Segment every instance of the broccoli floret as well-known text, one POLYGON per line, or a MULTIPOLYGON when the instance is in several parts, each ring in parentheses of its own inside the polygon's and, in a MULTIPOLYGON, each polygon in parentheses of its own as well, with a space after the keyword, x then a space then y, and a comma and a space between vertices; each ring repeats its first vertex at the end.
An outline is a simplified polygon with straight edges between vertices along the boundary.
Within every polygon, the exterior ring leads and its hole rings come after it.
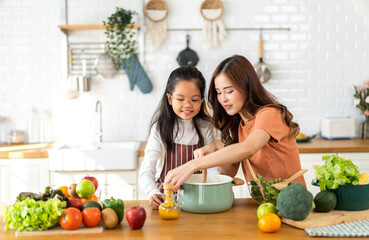
POLYGON ((279 214, 281 217, 294 220, 302 220, 306 218, 309 214, 312 208, 313 196, 304 186, 299 183, 294 183, 283 189, 280 192, 277 199, 277 206, 279 214))

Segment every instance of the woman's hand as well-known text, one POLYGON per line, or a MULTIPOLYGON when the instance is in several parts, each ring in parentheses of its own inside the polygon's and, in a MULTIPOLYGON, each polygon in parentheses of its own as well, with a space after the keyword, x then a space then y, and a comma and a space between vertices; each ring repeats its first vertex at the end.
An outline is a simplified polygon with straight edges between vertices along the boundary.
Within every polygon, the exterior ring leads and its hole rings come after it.
POLYGON ((150 207, 155 210, 157 210, 158 209, 160 204, 164 202, 165 198, 164 200, 164 195, 160 194, 153 194, 150 199, 150 207))
POLYGON ((194 153, 194 157, 195 159, 206 155, 216 151, 219 149, 215 146, 216 145, 210 144, 208 145, 207 145, 201 148, 195 150, 194 153))
POLYGON ((164 184, 168 183, 176 185, 175 186, 175 191, 178 191, 181 185, 190 177, 191 177, 196 170, 193 166, 194 164, 197 160, 192 160, 187 163, 168 172, 165 178, 164 184))

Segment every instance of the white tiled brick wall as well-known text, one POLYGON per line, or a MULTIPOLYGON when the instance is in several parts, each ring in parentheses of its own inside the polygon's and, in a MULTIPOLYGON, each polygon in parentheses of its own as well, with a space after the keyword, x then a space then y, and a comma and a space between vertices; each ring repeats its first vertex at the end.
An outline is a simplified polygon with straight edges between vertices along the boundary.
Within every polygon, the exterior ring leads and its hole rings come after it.
MULTIPOLYGON (((100 100, 103 106, 103 122, 104 140, 143 140, 147 137, 148 124, 162 94, 169 73, 178 66, 175 60, 179 52, 185 48, 185 31, 170 31, 165 44, 159 51, 154 51, 149 41, 144 36, 145 26, 139 32, 140 59, 154 86, 153 92, 143 95, 136 86, 134 91, 130 91, 127 77, 122 74, 112 79, 104 80, 93 78, 90 92, 81 94, 77 100, 68 100, 65 95, 69 85, 67 78, 67 58, 65 36, 57 27, 60 22, 60 0, 2 0, 0 4, 0 117, 9 119, 6 123, 1 121, 0 126, 7 125, 7 129, 27 130, 30 108, 35 107, 52 113, 55 138, 62 141, 90 141, 93 137, 93 129, 96 124, 95 103, 100 100)), ((304 133, 311 135, 320 131, 320 120, 325 117, 334 116, 352 116, 359 122, 364 119, 353 105, 353 84, 361 83, 369 79, 369 2, 364 0, 277 0, 223 0, 224 10, 223 20, 225 25, 232 28, 281 27, 290 27, 291 31, 263 31, 265 53, 264 58, 265 62, 271 65, 273 77, 264 87, 277 96, 281 102, 287 105, 304 133)), ((191 41, 189 46, 198 53, 200 60, 198 66, 208 81, 217 64, 226 57, 235 54, 245 55, 252 63, 258 62, 258 31, 228 31, 226 39, 215 49, 210 48, 204 40, 201 31, 190 31, 191 41)), ((142 12, 144 1, 116 0, 68 0, 68 24, 101 24, 118 6, 140 12, 135 21, 144 25, 142 12)), ((202 26, 202 18, 199 11, 202 0, 166 0, 169 7, 168 28, 198 28, 202 26)), ((102 30, 70 31, 69 41, 104 41, 105 37, 102 30)))

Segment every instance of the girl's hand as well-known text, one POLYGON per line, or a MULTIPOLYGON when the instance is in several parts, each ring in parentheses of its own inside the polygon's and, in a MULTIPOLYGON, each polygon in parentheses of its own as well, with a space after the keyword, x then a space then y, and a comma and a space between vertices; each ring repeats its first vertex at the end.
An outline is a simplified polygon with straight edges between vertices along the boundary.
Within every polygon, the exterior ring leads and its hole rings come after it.
POLYGON ((216 145, 210 144, 208 145, 207 145, 201 148, 195 150, 194 153, 194 157, 195 159, 206 155, 216 151, 219 149, 215 146, 216 145))
POLYGON ((157 210, 158 209, 160 204, 164 202, 164 195, 160 194, 153 194, 150 199, 150 206, 152 209, 157 210))

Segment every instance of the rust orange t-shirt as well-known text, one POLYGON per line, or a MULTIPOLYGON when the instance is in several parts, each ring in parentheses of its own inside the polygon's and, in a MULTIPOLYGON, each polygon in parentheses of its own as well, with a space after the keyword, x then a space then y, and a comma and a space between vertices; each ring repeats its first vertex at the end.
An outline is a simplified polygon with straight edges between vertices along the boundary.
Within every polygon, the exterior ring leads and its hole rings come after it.
MULTIPOLYGON (((256 174, 260 174, 264 179, 273 180, 279 178, 286 179, 301 170, 301 166, 297 144, 294 135, 290 133, 290 128, 285 123, 279 110, 275 108, 264 108, 257 113, 254 119, 250 120, 244 125, 240 122, 238 133, 239 135, 239 142, 244 141, 254 129, 263 129, 270 135, 270 139, 265 146, 264 146, 251 157, 249 159, 255 173, 256 174)), ((252 176, 247 167, 245 159, 242 163, 242 167, 245 178, 248 181, 252 180, 252 176)), ((305 186, 306 186, 303 176, 301 176, 296 180, 305 186)))

